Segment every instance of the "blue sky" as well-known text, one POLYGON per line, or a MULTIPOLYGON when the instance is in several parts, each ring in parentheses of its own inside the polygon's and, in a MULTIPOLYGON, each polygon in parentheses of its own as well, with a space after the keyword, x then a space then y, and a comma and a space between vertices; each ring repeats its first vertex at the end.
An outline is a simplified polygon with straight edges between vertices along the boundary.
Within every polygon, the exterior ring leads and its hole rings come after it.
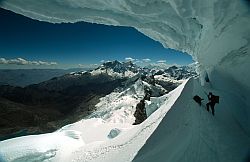
POLYGON ((24 67, 29 68, 37 68, 46 66, 55 68, 68 68, 77 67, 82 64, 87 66, 91 64, 100 64, 100 60, 115 60, 124 61, 125 58, 132 58, 140 60, 149 58, 152 63, 161 60, 166 60, 166 64, 179 64, 183 65, 191 63, 192 59, 189 55, 170 49, 166 49, 159 43, 149 38, 132 28, 126 27, 118 27, 93 24, 83 22, 72 24, 54 24, 33 20, 6 10, 0 9, 0 59, 0 68, 20 68, 24 67), (17 58, 25 59, 26 63, 17 65, 18 59, 17 58), (46 62, 43 64, 38 64, 38 61, 46 62), (56 61, 57 65, 53 64, 49 64, 56 61))

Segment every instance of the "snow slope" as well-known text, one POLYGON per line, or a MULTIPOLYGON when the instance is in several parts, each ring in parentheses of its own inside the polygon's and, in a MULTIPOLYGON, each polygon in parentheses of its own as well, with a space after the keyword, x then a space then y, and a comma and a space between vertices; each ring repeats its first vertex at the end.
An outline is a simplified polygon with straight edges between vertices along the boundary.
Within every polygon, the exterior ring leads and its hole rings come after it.
POLYGON ((114 123, 126 123, 133 124, 135 120, 135 119, 133 115, 135 111, 136 107, 136 106, 145 95, 144 89, 145 85, 141 79, 138 79, 135 83, 126 88, 121 92, 116 91, 106 96, 101 98, 99 103, 96 106, 96 110, 87 118, 100 118, 106 121, 114 123))
POLYGON ((79 132, 67 131, 62 132, 58 132, 46 134, 26 136, 0 142, 0 161, 3 162, 7 161, 7 162, 11 161, 16 162, 21 162, 28 161, 26 162, 44 161, 48 161, 52 160, 59 161, 64 161, 62 156, 66 156, 72 152, 76 148, 85 144, 79 136, 79 132))
MULTIPOLYGON (((156 84, 155 86, 152 85, 140 79, 138 79, 135 83, 127 87, 125 86, 124 90, 120 92, 118 91, 112 92, 112 93, 101 98, 99 103, 96 106, 96 110, 92 114, 87 117, 90 118, 100 118, 108 122, 117 123, 124 123, 133 124, 135 121, 134 113, 136 109, 136 105, 144 98, 145 94, 145 88, 149 89, 151 90, 153 95, 158 96, 164 92, 167 92, 161 86, 156 84)), ((152 97, 150 98, 154 101, 153 102, 149 101, 146 101, 146 109, 148 113, 148 116, 157 109, 158 109, 160 103, 161 105, 162 103, 163 99, 156 97, 152 97), (153 106, 154 103, 157 106, 153 106)))
POLYGON ((249 152, 250 146, 250 138, 248 130, 249 126, 249 121, 245 115, 247 106, 242 100, 241 96, 235 96, 226 92, 213 89, 209 86, 201 87, 197 80, 190 80, 186 85, 182 93, 168 113, 166 115, 158 127, 139 152, 133 161, 147 162, 158 161, 181 162, 241 162, 246 161, 250 156, 249 152), (220 96, 220 103, 215 106, 215 116, 205 110, 205 103, 204 101, 201 107, 191 98, 197 94, 206 99, 204 92, 212 91, 215 94, 220 96))
POLYGON ((241 101, 241 96, 232 96, 225 92, 213 89, 209 86, 201 87, 198 80, 191 79, 185 82, 173 91, 166 95, 151 101, 150 108, 157 105, 158 109, 147 118, 142 124, 135 126, 125 122, 110 121, 97 118, 86 119, 66 126, 54 133, 16 138, 0 142, 0 159, 3 161, 20 161, 24 160, 33 161, 39 159, 50 161, 89 161, 93 162, 110 161, 122 162, 133 161, 176 161, 188 162, 193 161, 215 162, 225 161, 229 162, 242 161, 246 158, 250 147, 250 139, 247 130, 247 118, 244 118, 244 109, 246 105, 242 102, 234 102, 235 99, 241 101), (215 94, 220 95, 221 99, 220 104, 216 106, 215 116, 213 116, 205 110, 205 105, 199 106, 192 99, 193 95, 198 94, 205 98, 203 90, 207 91, 211 91, 215 94), (242 109, 234 109, 238 107, 242 109))
MULTIPOLYGON (((126 120, 122 122, 119 120, 109 120, 115 117, 113 116, 104 119, 98 118, 84 119, 78 122, 68 125, 53 133, 20 137, 0 142, 0 157, 1 161, 11 161, 20 162, 24 160, 27 161, 98 161, 131 161, 136 154, 143 145, 148 137, 152 134, 166 113, 171 107, 180 94, 185 84, 185 83, 166 95, 151 102, 151 105, 156 105, 159 107, 148 119, 138 126, 131 125, 130 120, 126 120)), ((113 111, 109 111, 108 113, 116 112, 115 108, 113 111)), ((130 113, 127 117, 128 118, 132 117, 130 113)), ((117 112, 115 116, 121 116, 117 112)))

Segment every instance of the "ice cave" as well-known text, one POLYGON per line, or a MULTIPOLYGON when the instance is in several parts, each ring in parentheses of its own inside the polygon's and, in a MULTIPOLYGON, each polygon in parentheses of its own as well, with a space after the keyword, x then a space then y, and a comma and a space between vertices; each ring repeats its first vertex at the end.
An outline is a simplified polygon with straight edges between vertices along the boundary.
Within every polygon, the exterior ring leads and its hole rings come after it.
POLYGON ((154 161, 187 162, 234 162, 238 161, 246 162, 250 160, 250 77, 249 69, 250 65, 250 1, 246 0, 127 0, 47 0, 40 1, 27 0, 0 0, 0 7, 31 18, 52 23, 72 23, 81 21, 118 26, 131 26, 152 39, 161 43, 164 47, 175 49, 189 53, 197 63, 197 70, 199 74, 199 79, 190 79, 168 95, 169 100, 165 103, 143 123, 126 133, 126 126, 107 126, 108 131, 119 127, 119 135, 111 141, 99 146, 98 142, 86 148, 81 148, 84 142, 79 140, 79 135, 68 130, 60 132, 56 140, 49 135, 44 135, 36 139, 26 137, 20 141, 7 141, 0 145, 0 160, 26 161, 30 159, 54 161, 133 161, 150 162, 154 161), (196 93, 203 94, 203 89, 211 90, 221 95, 221 102, 218 107, 218 116, 208 116, 202 111, 197 108, 189 108, 193 106, 189 99, 196 93), (29 140, 34 141, 41 139, 56 142, 65 141, 64 145, 58 149, 32 146, 33 151, 20 153, 20 149, 14 149, 17 145, 29 140), (205 81, 206 74, 211 83, 205 81), (65 134, 73 139, 66 139, 65 134))

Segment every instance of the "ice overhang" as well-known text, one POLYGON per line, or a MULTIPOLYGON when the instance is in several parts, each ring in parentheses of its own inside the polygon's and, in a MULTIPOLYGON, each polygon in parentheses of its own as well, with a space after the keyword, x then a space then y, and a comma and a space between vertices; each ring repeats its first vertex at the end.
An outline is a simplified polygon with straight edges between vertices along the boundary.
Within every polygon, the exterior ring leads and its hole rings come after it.
POLYGON ((153 39, 162 43, 164 47, 171 48, 187 52, 192 55, 194 59, 200 63, 200 68, 201 73, 207 71, 211 76, 215 69, 226 75, 250 91, 250 74, 248 71, 250 64, 250 2, 246 0, 211 0, 207 1, 195 0, 90 0, 45 0, 41 1, 27 0, 0 0, 1 7, 15 12, 34 19, 55 23, 72 23, 80 21, 110 25, 123 26, 131 26, 153 39))

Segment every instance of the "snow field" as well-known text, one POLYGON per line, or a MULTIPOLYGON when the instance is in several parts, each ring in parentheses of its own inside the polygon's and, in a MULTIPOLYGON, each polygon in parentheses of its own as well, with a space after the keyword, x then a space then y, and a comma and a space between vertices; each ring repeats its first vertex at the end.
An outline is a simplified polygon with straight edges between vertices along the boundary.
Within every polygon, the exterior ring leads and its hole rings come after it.
MULTIPOLYGON (((5 161, 21 161, 25 159, 29 161, 36 161, 37 159, 47 161, 121 161, 131 161, 136 154, 143 145, 146 139, 150 136, 166 113, 169 110, 185 85, 183 84, 174 91, 162 97, 166 101, 159 109, 155 111, 154 115, 149 116, 149 118, 140 125, 134 126, 130 123, 122 122, 107 121, 100 118, 96 118, 86 119, 66 126, 53 133, 38 135, 20 137, 0 142, 0 157, 5 161)), ((137 84, 136 88, 141 93, 140 88, 137 84)), ((114 109, 110 112, 116 111, 114 109)))

